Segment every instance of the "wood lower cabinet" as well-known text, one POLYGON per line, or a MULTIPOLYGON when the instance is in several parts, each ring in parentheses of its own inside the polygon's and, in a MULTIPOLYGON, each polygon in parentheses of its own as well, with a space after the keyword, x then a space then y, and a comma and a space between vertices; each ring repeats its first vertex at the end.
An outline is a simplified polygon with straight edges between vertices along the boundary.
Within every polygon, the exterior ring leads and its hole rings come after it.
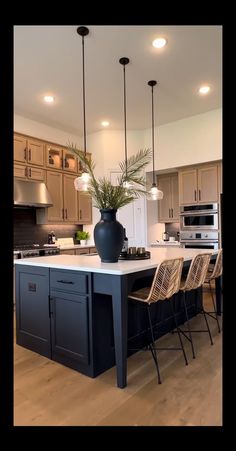
POLYGON ((48 208, 47 209, 47 220, 55 223, 63 221, 63 177, 62 173, 54 171, 46 171, 47 173, 46 180, 46 184, 50 194, 52 198, 53 206, 48 208))
POLYGON ((74 179, 75 177, 71 175, 64 174, 63 177, 63 184, 64 206, 64 221, 67 222, 72 222, 76 223, 78 220, 78 210, 77 191, 75 190, 74 183, 74 179))
POLYGON ((68 250, 63 249, 65 250, 60 250, 60 255, 75 255, 75 250, 73 249, 66 249, 68 250))
POLYGON ((174 174, 168 174, 158 177, 157 182, 158 188, 163 191, 163 199, 158 202, 158 222, 163 223, 179 222, 179 210, 178 187, 178 174, 176 173, 174 174))
POLYGON ((85 192, 78 192, 78 223, 81 224, 91 224, 92 222, 92 200, 90 195, 85 192))
POLYGON ((89 248, 83 248, 81 249, 75 249, 75 255, 82 255, 89 254, 90 252, 89 248))
POLYGON ((219 171, 217 162, 210 165, 202 165, 195 168, 184 169, 179 171, 179 199, 180 205, 189 205, 199 203, 218 202, 219 196, 219 177, 218 173, 219 171))

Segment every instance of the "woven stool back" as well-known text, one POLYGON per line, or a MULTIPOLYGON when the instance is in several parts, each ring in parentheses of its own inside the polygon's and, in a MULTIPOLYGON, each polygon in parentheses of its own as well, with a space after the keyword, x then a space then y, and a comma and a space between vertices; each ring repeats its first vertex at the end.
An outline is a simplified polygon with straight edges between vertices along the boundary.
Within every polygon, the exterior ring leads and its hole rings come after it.
POLYGON ((164 260, 158 267, 155 274, 150 291, 148 297, 145 301, 149 303, 153 303, 158 301, 171 298, 175 293, 179 291, 182 270, 183 264, 183 258, 178 258, 174 259, 164 260))
POLYGON ((197 254, 192 260, 187 276, 186 280, 183 286, 181 286, 181 290, 184 291, 188 291, 199 288, 201 286, 202 286, 206 277, 207 272, 211 256, 210 252, 203 254, 197 254))
POLYGON ((207 279, 210 280, 214 279, 221 276, 222 275, 223 267, 223 253, 222 249, 219 249, 217 255, 216 261, 212 273, 207 274, 207 279))

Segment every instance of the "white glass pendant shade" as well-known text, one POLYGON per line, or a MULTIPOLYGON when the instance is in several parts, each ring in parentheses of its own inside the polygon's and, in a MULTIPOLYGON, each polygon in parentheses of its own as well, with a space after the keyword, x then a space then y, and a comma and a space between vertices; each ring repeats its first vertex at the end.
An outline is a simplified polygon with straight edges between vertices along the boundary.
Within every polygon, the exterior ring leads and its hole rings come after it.
POLYGON ((129 188, 130 190, 133 186, 134 185, 130 182, 126 181, 123 182, 123 187, 128 190, 129 188))
POLYGON ((74 186, 77 191, 87 191, 88 187, 88 182, 83 179, 82 175, 80 176, 75 179, 74 180, 74 186))
POLYGON ((152 184, 152 186, 149 192, 148 199, 149 200, 159 200, 163 199, 163 192, 157 188, 156 184, 152 184))
POLYGON ((81 175, 81 179, 82 179, 84 183, 88 183, 90 180, 90 174, 89 176, 88 172, 83 171, 81 175))

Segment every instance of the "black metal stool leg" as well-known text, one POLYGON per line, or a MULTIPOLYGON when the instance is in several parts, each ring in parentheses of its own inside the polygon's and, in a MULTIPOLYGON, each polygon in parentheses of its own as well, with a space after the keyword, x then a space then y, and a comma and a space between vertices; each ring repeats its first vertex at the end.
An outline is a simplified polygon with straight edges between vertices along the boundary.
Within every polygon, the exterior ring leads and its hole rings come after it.
POLYGON ((218 328, 218 332, 220 333, 221 331, 219 321, 217 315, 216 307, 215 303, 214 296, 211 285, 210 281, 209 283, 209 286, 212 300, 214 312, 215 312, 215 318, 217 322, 218 328))
POLYGON ((178 326, 175 313, 174 308, 174 304, 173 306, 174 299, 170 299, 170 301, 169 301, 171 305, 173 317, 174 317, 175 325, 178 333, 179 339, 183 353, 186 365, 188 365, 188 363, 184 347, 181 336, 179 327, 178 326))
POLYGON ((211 343, 212 346, 213 344, 213 342, 209 326, 207 319, 206 313, 203 307, 202 310, 205 320, 206 324, 210 339, 211 343))
POLYGON ((191 344, 193 358, 195 359, 195 352, 193 342, 192 336, 189 324, 189 320, 188 315, 186 303, 186 293, 184 290, 183 295, 183 299, 185 312, 187 324, 189 337, 189 340, 191 344))
POLYGON ((153 331, 150 312, 150 307, 148 304, 147 307, 148 317, 150 329, 151 334, 151 338, 152 344, 150 345, 150 349, 152 353, 153 358, 156 366, 158 378, 158 384, 161 384, 161 381, 159 367, 157 357, 157 353, 155 347, 153 331))

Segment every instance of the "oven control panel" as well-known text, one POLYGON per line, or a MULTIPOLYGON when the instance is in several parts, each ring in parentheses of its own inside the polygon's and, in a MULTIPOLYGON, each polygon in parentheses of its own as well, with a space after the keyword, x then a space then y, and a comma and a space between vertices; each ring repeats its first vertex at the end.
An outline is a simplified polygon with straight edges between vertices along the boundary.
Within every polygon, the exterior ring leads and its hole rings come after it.
POLYGON ((218 232, 211 232, 213 231, 205 232, 199 232, 181 231, 180 234, 180 239, 181 241, 186 240, 214 240, 218 241, 218 232))

